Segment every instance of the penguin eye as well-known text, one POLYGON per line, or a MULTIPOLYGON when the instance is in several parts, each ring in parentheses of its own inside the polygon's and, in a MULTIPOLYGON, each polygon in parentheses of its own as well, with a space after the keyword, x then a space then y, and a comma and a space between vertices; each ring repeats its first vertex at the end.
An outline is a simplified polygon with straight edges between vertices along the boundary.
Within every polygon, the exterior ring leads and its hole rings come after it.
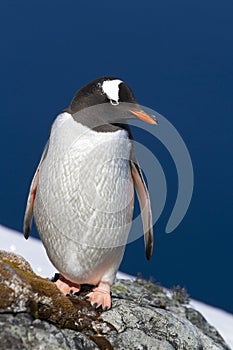
POLYGON ((110 98, 110 103, 114 106, 118 105, 120 103, 118 101, 111 99, 110 98))

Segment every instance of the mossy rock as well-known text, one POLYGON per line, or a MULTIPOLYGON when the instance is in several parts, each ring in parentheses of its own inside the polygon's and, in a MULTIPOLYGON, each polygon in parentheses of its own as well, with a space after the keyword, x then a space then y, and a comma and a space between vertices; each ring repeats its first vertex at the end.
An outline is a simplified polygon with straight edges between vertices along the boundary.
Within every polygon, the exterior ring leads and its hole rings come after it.
MULTIPOLYGON (((20 256, 2 251, 0 251, 0 313, 10 312, 15 313, 27 312, 36 319, 46 320, 59 328, 67 328, 85 333, 95 339, 95 335, 101 336, 101 326, 103 322, 100 318, 100 311, 94 309, 88 301, 83 300, 83 296, 64 296, 58 289, 54 283, 35 274, 26 260, 20 256)), ((99 343, 102 340, 98 338, 99 343)), ((88 289, 84 292, 87 293, 88 289)))
POLYGON ((79 296, 65 296, 59 291, 54 283, 35 274, 28 263, 20 256, 0 251, 0 349, 18 349, 22 350, 31 349, 38 350, 43 349, 84 349, 105 349, 109 350, 116 349, 132 349, 171 350, 175 349, 196 350, 220 350, 229 348, 216 330, 196 311, 186 307, 183 303, 187 301, 185 291, 179 288, 169 292, 160 286, 144 280, 140 278, 135 281, 123 280, 117 280, 112 288, 112 309, 106 312, 94 309, 89 302, 84 300, 85 294, 89 292, 91 286, 84 286, 79 296))

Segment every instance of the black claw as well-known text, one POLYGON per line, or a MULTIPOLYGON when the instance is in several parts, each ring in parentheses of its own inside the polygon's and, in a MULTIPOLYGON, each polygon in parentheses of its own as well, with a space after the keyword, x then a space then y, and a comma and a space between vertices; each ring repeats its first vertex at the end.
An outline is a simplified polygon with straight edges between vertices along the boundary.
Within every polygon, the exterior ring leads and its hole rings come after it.
POLYGON ((55 282, 54 283, 60 278, 60 274, 59 273, 55 273, 53 277, 51 278, 51 282, 55 282))
POLYGON ((95 303, 91 306, 93 306, 93 308, 97 309, 98 305, 98 303, 95 303))
POLYGON ((105 306, 103 309, 103 311, 105 311, 109 310, 108 306, 105 306))
POLYGON ((83 300, 88 300, 89 299, 89 295, 88 297, 87 295, 83 297, 83 300))
POLYGON ((73 290, 72 289, 70 290, 68 295, 71 296, 73 295, 73 290))

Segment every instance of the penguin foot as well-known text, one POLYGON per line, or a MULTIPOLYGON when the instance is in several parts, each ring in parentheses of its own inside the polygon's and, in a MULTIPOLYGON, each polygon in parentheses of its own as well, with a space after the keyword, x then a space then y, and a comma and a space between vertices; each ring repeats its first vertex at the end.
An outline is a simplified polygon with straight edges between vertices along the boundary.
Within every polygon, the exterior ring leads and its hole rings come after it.
POLYGON ((86 297, 90 302, 92 306, 96 309, 102 306, 102 308, 105 312, 106 311, 111 308, 111 303, 110 288, 110 284, 106 282, 100 282, 98 286, 93 289, 90 293, 86 295, 86 297))
POLYGON ((79 284, 75 284, 75 283, 68 280, 64 277, 61 274, 59 278, 55 283, 55 284, 62 293, 66 295, 77 293, 79 292, 81 287, 80 286, 79 284))

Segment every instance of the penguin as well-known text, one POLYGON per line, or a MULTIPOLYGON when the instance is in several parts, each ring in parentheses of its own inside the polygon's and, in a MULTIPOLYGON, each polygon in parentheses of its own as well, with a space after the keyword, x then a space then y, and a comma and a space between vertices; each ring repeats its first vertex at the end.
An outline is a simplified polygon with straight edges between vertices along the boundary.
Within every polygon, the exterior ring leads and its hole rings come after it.
POLYGON ((127 121, 131 119, 138 119, 151 124, 157 124, 155 117, 143 111, 137 102, 131 89, 123 80, 114 77, 106 76, 95 80, 83 87, 76 93, 69 106, 57 116, 52 125, 49 138, 31 183, 24 218, 24 238, 29 238, 33 217, 38 232, 46 250, 48 257, 59 272, 59 279, 55 282, 60 291, 66 295, 71 292, 78 293, 82 284, 94 285, 87 297, 93 307, 107 310, 111 308, 111 301, 110 290, 123 257, 124 252, 131 226, 134 206, 134 186, 139 200, 143 225, 145 248, 147 260, 151 258, 154 244, 151 205, 148 190, 141 170, 135 155, 132 135, 127 121))

